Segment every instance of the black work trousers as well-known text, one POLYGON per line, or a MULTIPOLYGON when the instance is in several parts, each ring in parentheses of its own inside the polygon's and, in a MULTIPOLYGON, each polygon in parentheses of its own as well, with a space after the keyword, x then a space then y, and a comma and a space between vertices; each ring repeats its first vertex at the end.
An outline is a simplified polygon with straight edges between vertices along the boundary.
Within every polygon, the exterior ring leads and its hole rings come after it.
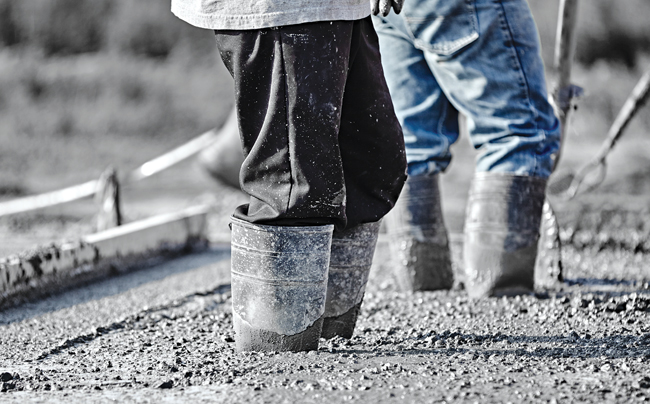
POLYGON ((406 178, 406 162, 401 128, 395 115, 381 66, 377 37, 370 18, 354 21, 317 22, 255 30, 216 31, 217 45, 222 59, 234 80, 239 127, 245 158, 240 174, 240 183, 243 191, 249 195, 249 203, 238 207, 234 215, 247 222, 275 225, 306 225, 335 224, 339 230, 361 223, 378 221, 393 207, 406 178))

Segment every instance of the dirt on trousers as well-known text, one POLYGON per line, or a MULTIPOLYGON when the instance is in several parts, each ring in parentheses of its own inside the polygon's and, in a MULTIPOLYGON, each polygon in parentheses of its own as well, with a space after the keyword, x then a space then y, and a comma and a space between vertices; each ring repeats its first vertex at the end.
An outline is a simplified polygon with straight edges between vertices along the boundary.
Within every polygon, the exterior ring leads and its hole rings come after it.
POLYGON ((209 250, 4 311, 0 316, 0 398, 2 402, 364 402, 543 402, 650 402, 650 292, 647 281, 640 278, 623 281, 588 280, 588 268, 603 268, 624 261, 643 268, 647 254, 604 249, 584 254, 585 249, 564 248, 565 261, 576 267, 572 278, 559 291, 519 297, 470 300, 462 289, 408 295, 394 290, 385 240, 380 239, 373 269, 354 338, 322 340, 318 351, 306 353, 235 353, 229 285, 229 251, 209 250))

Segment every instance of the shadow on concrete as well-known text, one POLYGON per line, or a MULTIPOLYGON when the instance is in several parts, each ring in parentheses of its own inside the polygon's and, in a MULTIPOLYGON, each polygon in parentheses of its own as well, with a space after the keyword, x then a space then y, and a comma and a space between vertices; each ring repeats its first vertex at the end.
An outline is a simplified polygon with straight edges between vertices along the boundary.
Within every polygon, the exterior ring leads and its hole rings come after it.
MULTIPOLYGON (((650 333, 639 335, 624 334, 595 338, 575 334, 567 336, 522 336, 500 334, 488 335, 453 333, 443 333, 434 335, 432 342, 425 342, 425 337, 419 338, 406 338, 402 343, 411 343, 420 340, 423 346, 396 351, 394 345, 388 346, 384 349, 379 345, 370 350, 348 349, 333 349, 335 353, 364 354, 384 356, 406 355, 410 356, 425 355, 465 355, 468 361, 480 359, 487 360, 494 355, 501 357, 512 355, 516 357, 539 358, 557 358, 598 359, 602 360, 624 358, 629 357, 650 359, 650 333), (496 348, 483 348, 477 344, 487 343, 507 343, 510 349, 496 348), (438 341, 445 343, 446 339, 461 346, 433 348, 429 346, 438 341), (555 346, 526 346, 530 345, 551 344, 555 346)), ((503 364, 503 359, 498 360, 503 364)))

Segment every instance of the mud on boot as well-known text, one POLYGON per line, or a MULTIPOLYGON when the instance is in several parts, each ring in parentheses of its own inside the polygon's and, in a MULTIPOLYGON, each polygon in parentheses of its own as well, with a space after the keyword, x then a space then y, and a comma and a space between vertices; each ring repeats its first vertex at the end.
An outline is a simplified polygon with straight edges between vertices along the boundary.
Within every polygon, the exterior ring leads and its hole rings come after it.
POLYGON ((327 291, 328 271, 333 225, 315 226, 275 226, 252 224, 233 217, 231 221, 232 233, 232 281, 232 298, 236 348, 240 351, 300 351, 317 350, 321 332, 327 291))
POLYGON ((489 296, 512 295, 532 292, 534 287, 534 273, 538 244, 540 223, 545 194, 546 180, 542 178, 501 173, 482 172, 475 175, 470 188, 466 216, 463 252, 466 278, 466 288, 470 296, 475 298, 489 296))
POLYGON ((394 208, 385 218, 389 239, 395 277, 401 290, 407 292, 444 289, 450 289, 453 285, 454 278, 452 268, 448 237, 442 214, 439 186, 439 175, 430 176, 409 176, 394 208))
POLYGON ((340 232, 333 232, 328 281, 327 296, 324 322, 321 336, 327 339, 339 336, 350 339, 354 330, 364 295, 380 227, 380 222, 372 222, 358 225, 340 232))

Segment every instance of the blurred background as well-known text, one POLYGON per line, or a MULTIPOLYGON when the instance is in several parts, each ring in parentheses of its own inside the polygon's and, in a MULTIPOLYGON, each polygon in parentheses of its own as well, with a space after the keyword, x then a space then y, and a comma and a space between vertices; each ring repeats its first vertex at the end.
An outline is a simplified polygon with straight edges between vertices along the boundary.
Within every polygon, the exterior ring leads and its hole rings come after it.
MULTIPOLYGON (((123 173, 223 123, 233 102, 232 83, 217 54, 212 32, 189 26, 170 14, 170 0, 0 0, 0 201, 56 189, 97 178, 111 164, 123 173)), ((639 78, 650 65, 650 3, 646 0, 585 0, 581 2, 573 82, 586 90, 570 120, 560 172, 581 166, 596 152, 613 120, 639 78)), ((76 203, 31 213, 0 218, 0 257, 30 245, 91 232, 92 203, 76 203)), ((184 206, 207 192, 218 195, 224 188, 216 187, 188 162, 124 192, 123 201, 127 220, 184 206)), ((643 196, 650 192, 650 115, 642 109, 611 156, 608 176, 598 195, 613 196, 643 196)), ((455 149, 455 159, 442 185, 452 233, 462 230, 462 213, 475 153, 464 138, 455 149)), ((550 89, 554 81, 552 64, 559 0, 529 0, 540 31, 550 89)), ((239 196, 227 201, 229 207, 239 196)))

